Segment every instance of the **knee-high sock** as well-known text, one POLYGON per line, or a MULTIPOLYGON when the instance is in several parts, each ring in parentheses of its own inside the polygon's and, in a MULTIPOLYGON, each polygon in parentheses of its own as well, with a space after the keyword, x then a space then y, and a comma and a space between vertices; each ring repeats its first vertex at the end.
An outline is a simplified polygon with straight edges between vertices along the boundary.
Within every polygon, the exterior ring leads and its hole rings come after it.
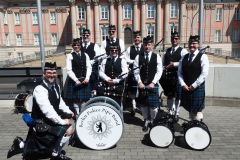
POLYGON ((169 111, 170 114, 172 114, 173 103, 173 99, 167 99, 167 104, 169 111))
POLYGON ((58 152, 59 154, 61 152, 65 144, 69 141, 70 137, 71 136, 65 136, 67 137, 63 137, 60 143, 60 146, 58 152))
POLYGON ((75 103, 74 101, 73 106, 75 109, 77 115, 79 115, 80 110, 79 105, 79 103, 75 103))
POLYGON ((143 117, 145 120, 148 119, 148 107, 144 106, 146 107, 141 107, 141 109, 143 117))
POLYGON ((61 141, 63 137, 60 137, 55 143, 54 150, 53 148, 52 156, 57 156, 58 154, 58 149, 59 151, 61 141))
POLYGON ((179 100, 175 99, 175 103, 176 111, 176 115, 178 115, 180 110, 180 104, 181 100, 179 100))
POLYGON ((203 113, 201 112, 196 113, 198 114, 194 114, 193 120, 196 120, 201 121, 203 118, 203 113))
POLYGON ((136 103, 135 98, 132 98, 132 105, 135 110, 136 108, 136 103))
POLYGON ((194 115, 194 113, 190 112, 189 113, 189 118, 192 122, 194 115))
POLYGON ((24 141, 21 141, 19 144, 20 149, 21 148, 24 148, 24 141))
POLYGON ((156 117, 156 116, 158 112, 158 108, 156 108, 152 109, 154 108, 150 108, 151 122, 153 122, 156 117))

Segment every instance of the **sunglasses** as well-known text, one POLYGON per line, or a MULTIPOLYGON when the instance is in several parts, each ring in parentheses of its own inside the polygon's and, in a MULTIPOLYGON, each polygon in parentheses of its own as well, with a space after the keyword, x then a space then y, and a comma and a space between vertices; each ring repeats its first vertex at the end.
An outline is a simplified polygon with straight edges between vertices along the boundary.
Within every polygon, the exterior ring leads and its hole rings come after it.
POLYGON ((172 38, 172 40, 179 40, 179 38, 172 38))
POLYGON ((79 44, 75 44, 72 46, 81 46, 79 44))
POLYGON ((89 34, 83 34, 83 37, 89 37, 89 34))
POLYGON ((116 50, 113 49, 109 51, 113 52, 117 52, 119 50, 115 49, 116 50))
POLYGON ((113 30, 108 31, 111 33, 112 33, 116 32, 113 30))

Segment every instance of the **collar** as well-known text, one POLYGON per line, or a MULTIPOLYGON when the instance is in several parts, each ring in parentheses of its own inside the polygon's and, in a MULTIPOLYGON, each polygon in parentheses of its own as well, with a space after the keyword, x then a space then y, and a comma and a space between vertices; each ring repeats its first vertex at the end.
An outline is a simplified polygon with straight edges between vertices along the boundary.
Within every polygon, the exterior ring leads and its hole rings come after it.
POLYGON ((81 50, 78 52, 73 49, 72 50, 71 52, 73 52, 77 54, 81 54, 81 50))
POLYGON ((135 45, 134 43, 134 47, 137 48, 137 47, 141 48, 141 42, 139 45, 135 45))
MULTIPOLYGON (((89 44, 90 46, 90 41, 86 42, 87 47, 89 44)), ((85 42, 82 42, 82 45, 85 46, 85 42)))
MULTIPOLYGON (((199 52, 198 48, 194 53, 193 51, 193 56, 197 55, 199 52)), ((189 57, 192 52, 188 52, 190 53, 189 55, 189 57)))
POLYGON ((51 84, 52 83, 47 83, 45 80, 44 78, 43 83, 50 89, 51 89, 53 85, 55 88, 55 83, 51 84))
POLYGON ((172 52, 173 48, 175 49, 175 52, 179 47, 179 45, 175 47, 173 47, 171 49, 172 52))
MULTIPOLYGON (((150 57, 152 53, 152 52, 151 50, 148 54, 148 57, 150 57)), ((148 53, 144 52, 144 56, 146 56, 146 54, 148 53)))

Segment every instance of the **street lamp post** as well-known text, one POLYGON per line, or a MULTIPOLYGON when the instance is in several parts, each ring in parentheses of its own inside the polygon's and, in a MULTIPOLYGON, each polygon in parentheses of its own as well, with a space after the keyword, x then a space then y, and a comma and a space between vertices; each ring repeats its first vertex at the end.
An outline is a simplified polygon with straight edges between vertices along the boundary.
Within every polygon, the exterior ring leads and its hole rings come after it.
POLYGON ((182 16, 185 17, 189 19, 191 27, 190 35, 193 35, 192 31, 193 33, 193 21, 195 17, 199 11, 197 12, 196 12, 192 19, 192 21, 188 16, 184 15, 182 16))

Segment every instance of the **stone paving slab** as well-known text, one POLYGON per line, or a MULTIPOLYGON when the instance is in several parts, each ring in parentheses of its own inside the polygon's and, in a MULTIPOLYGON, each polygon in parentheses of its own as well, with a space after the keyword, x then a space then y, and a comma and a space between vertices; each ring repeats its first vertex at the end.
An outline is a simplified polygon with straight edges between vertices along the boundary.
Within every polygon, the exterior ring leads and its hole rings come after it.
MULTIPOLYGON (((182 108, 180 112, 180 121, 175 126, 175 141, 167 148, 159 148, 154 146, 151 141, 148 132, 142 132, 143 118, 138 112, 135 117, 132 117, 127 109, 124 110, 124 133, 117 145, 110 149, 101 151, 90 150, 81 144, 74 146, 67 146, 63 149, 67 152, 67 156, 71 157, 73 160, 100 159, 114 160, 119 159, 131 159, 148 160, 155 159, 153 160, 162 159, 187 160, 196 160, 211 159, 224 160, 228 159, 235 160, 240 159, 240 107, 226 107, 208 106, 204 111, 204 121, 207 125, 212 135, 212 142, 210 146, 203 151, 195 151, 190 149, 185 142, 181 126, 184 121, 188 119, 188 113, 182 108)), ((13 139, 17 136, 19 136, 25 139, 26 137, 28 128, 21 118, 22 114, 15 114, 11 108, 1 106, 0 111, 0 160, 6 160, 7 151, 12 144, 13 139)), ((21 155, 16 155, 10 159, 13 160, 21 160, 21 155)), ((165 108, 161 108, 165 112, 159 112, 159 115, 165 114, 166 110, 165 108)))

